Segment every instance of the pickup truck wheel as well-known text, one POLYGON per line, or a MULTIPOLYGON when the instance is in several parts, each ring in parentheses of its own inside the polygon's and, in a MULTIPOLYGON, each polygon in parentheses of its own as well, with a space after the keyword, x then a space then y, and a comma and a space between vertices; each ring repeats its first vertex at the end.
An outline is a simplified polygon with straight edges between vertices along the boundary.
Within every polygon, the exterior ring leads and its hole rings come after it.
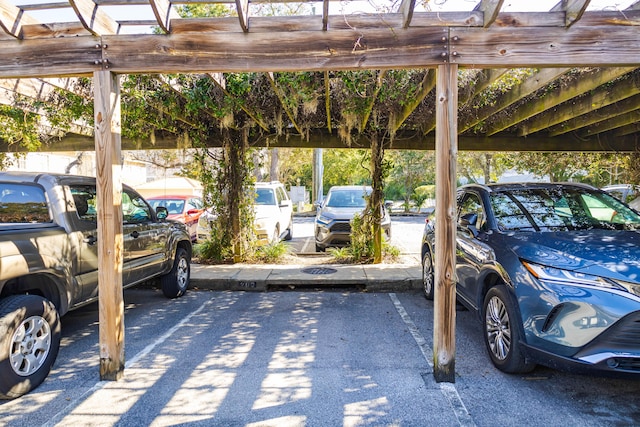
POLYGON ((190 259, 186 250, 182 248, 177 249, 172 269, 169 273, 161 277, 161 283, 163 294, 168 298, 172 299, 182 296, 186 291, 189 283, 190 273, 190 259))
POLYGON ((37 295, 17 295, 4 298, 0 302, 0 399, 13 399, 31 391, 41 384, 48 375, 58 353, 61 336, 61 327, 58 313, 54 305, 49 301, 37 295))

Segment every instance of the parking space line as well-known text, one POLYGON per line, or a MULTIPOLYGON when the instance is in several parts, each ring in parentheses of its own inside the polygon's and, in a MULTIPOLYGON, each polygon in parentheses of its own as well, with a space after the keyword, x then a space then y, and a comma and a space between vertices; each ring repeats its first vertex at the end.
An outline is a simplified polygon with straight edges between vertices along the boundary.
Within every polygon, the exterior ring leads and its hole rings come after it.
MULTIPOLYGON (((432 363, 433 352, 409 315, 397 297, 395 293, 389 293, 389 296, 393 303, 398 313, 409 330, 430 368, 433 370, 433 361, 432 363)), ((474 427, 475 424, 457 391, 454 384, 450 383, 442 382, 438 384, 441 392, 449 402, 457 419, 460 426, 469 427, 474 427)))
MULTIPOLYGON (((310 246, 312 238, 311 237, 307 237, 305 240, 300 252, 302 253, 306 253, 308 248, 308 246, 310 246)), ((314 238, 314 242, 315 244, 315 240, 314 238)), ((315 253, 315 249, 314 247, 314 251, 315 253)))
MULTIPOLYGON (((195 316, 204 310, 205 307, 212 303, 215 299, 209 299, 203 303, 200 307, 185 317, 156 340, 150 344, 125 363, 125 369, 129 369, 143 357, 150 353, 156 347, 168 339, 180 328, 188 322, 195 316)), ((99 381, 92 387, 72 401, 63 409, 56 414, 46 423, 41 427, 52 427, 56 425, 68 415, 85 400, 90 396, 112 382, 113 381, 99 381)))

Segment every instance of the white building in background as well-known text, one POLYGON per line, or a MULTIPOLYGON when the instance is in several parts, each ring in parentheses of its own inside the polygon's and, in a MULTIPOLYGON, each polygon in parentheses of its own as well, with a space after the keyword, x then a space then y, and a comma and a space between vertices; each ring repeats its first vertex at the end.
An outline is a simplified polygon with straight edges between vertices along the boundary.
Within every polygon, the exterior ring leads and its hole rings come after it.
POLYGON ((7 155, 11 160, 11 165, 5 170, 12 171, 33 171, 55 173, 95 176, 95 156, 93 152, 62 152, 58 153, 38 152, 16 154, 10 153, 7 155))
MULTIPOLYGON (((17 154, 9 153, 8 155, 11 160, 11 165, 5 170, 12 171, 31 171, 90 176, 96 177, 96 165, 95 152, 91 151, 81 152, 34 152, 17 154)), ((139 159, 140 155, 133 155, 133 152, 123 151, 122 179, 125 184, 134 187, 155 179, 171 177, 177 170, 169 170, 139 159)))

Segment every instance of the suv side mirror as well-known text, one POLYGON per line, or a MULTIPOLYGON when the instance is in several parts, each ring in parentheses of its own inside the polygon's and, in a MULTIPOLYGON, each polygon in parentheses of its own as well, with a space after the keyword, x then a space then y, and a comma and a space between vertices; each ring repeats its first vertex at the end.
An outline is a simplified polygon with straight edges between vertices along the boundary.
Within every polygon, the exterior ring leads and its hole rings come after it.
POLYGON ((459 220, 458 225, 461 228, 469 230, 474 236, 478 236, 478 231, 476 225, 479 216, 475 213, 467 213, 469 214, 462 215, 459 220))

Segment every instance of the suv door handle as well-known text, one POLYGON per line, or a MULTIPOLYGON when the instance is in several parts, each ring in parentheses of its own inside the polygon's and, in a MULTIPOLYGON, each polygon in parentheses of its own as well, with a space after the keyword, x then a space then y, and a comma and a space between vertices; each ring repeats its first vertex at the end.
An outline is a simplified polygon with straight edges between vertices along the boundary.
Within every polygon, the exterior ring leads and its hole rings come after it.
POLYGON ((83 242, 87 243, 89 245, 93 245, 97 242, 97 238, 93 235, 89 235, 83 239, 83 242))

